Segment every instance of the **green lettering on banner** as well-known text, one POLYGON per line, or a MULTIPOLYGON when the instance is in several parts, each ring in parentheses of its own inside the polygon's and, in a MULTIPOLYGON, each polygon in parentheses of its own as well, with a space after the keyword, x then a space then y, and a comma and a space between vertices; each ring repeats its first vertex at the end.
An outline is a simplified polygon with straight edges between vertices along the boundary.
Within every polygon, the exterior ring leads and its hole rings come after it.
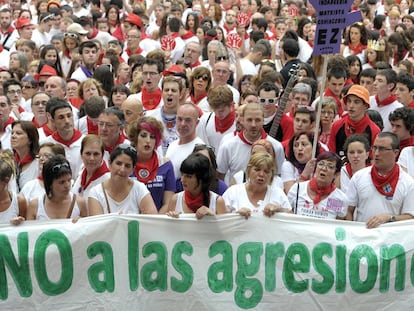
POLYGON ((238 269, 236 275, 236 284, 237 286, 234 295, 236 304, 241 308, 247 309, 256 307, 263 297, 263 287, 260 281, 256 278, 247 278, 253 276, 260 270, 260 259, 263 253, 263 247, 262 243, 256 242, 246 242, 239 246, 237 253, 237 265, 238 269))
POLYGON ((331 244, 327 243, 319 243, 313 248, 312 253, 312 260, 315 271, 319 273, 322 277, 322 281, 316 280, 318 279, 313 278, 311 287, 313 291, 319 294, 326 294, 332 287, 334 283, 334 275, 333 271, 329 265, 329 264, 324 261, 324 257, 332 258, 333 252, 331 244))
POLYGON ((277 258, 283 258, 285 253, 285 248, 283 242, 278 242, 276 243, 267 243, 265 250, 265 287, 266 291, 270 292, 276 290, 276 274, 277 258))
POLYGON ((63 233, 55 229, 51 229, 41 234, 36 242, 34 252, 34 267, 35 273, 40 289, 47 295, 52 296, 62 294, 70 288, 73 278, 73 262, 72 251, 70 242, 63 233), (46 251, 51 244, 56 246, 60 256, 61 272, 60 279, 56 282, 51 281, 48 276, 47 273, 46 251))
POLYGON ((378 262, 377 257, 373 249, 367 245, 363 244, 355 247, 351 253, 349 260, 349 273, 350 285, 353 290, 358 293, 366 293, 370 291, 375 285, 377 277, 378 269, 378 262), (360 262, 362 258, 366 258, 367 274, 366 280, 364 281, 360 279, 360 262))
POLYGON ((381 246, 380 252, 381 256, 380 269, 380 292, 387 292, 389 289, 391 262, 391 260, 396 259, 395 284, 395 290, 400 291, 404 290, 405 286, 406 259, 405 254, 405 249, 401 245, 395 244, 389 247, 381 246))
POLYGON ((128 260, 129 282, 130 290, 133 291, 137 290, 139 285, 139 221, 129 221, 128 224, 128 260))
POLYGON ((294 276, 294 272, 304 273, 308 273, 310 270, 310 254, 308 249, 305 244, 299 243, 292 243, 287 250, 284 262, 283 270, 283 274, 282 274, 285 285, 288 290, 295 293, 299 293, 304 291, 308 289, 309 280, 305 279, 301 281, 297 281, 294 276), (298 259, 295 258, 298 257, 298 259))
POLYGON ((172 253, 172 264, 178 273, 179 272, 182 277, 181 280, 171 276, 171 290, 182 293, 187 291, 191 287, 193 283, 194 275, 193 270, 190 264, 189 264, 183 259, 181 255, 184 254, 190 256, 193 254, 193 248, 190 242, 182 241, 175 244, 172 253))
POLYGON ((209 249, 209 256, 210 258, 214 257, 218 255, 222 255, 222 260, 214 263, 209 267, 207 275, 208 285, 211 291, 215 293, 220 293, 224 291, 230 292, 233 288, 233 250, 231 245, 229 242, 221 240, 222 241, 217 241, 212 244, 209 249))
POLYGON ((113 292, 115 287, 114 274, 114 266, 113 253, 112 248, 110 244, 106 242, 95 242, 88 247, 87 252, 88 258, 91 259, 98 255, 102 255, 102 261, 94 263, 88 270, 88 276, 89 282, 91 286, 96 292, 101 293, 106 291, 109 292, 113 292))
MULTIPOLYGON (((336 248, 336 282, 335 291, 338 293, 344 293, 346 289, 346 250, 347 250, 345 245, 337 245, 336 248)), ((337 240, 340 241, 344 241, 346 236, 346 231, 342 228, 336 228, 335 231, 335 235, 337 240)))
POLYGON ((23 297, 30 297, 33 291, 30 271, 28 251, 28 232, 22 232, 17 235, 18 257, 19 261, 17 261, 13 253, 8 236, 4 235, 0 235, 0 299, 5 300, 8 298, 8 287, 6 273, 6 264, 20 294, 23 297))
POLYGON ((144 288, 149 291, 159 290, 162 291, 167 291, 167 249, 164 243, 160 242, 150 242, 145 244, 142 250, 143 257, 146 258, 153 254, 156 256, 156 260, 144 264, 141 270, 141 283, 144 288), (155 277, 153 276, 155 273, 155 277))

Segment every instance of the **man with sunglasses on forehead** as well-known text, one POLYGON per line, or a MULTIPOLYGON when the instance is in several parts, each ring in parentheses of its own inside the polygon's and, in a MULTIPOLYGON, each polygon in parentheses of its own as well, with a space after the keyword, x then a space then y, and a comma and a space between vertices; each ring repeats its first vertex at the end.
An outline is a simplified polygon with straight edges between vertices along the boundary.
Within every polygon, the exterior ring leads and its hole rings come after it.
MULTIPOLYGON (((259 102, 262 106, 264 111, 264 123, 263 128, 268 135, 273 124, 278 108, 279 94, 279 90, 275 84, 269 82, 265 82, 259 86, 258 91, 259 98, 259 102)), ((288 139, 294 135, 293 126, 293 120, 283 112, 279 125, 275 138, 275 139, 281 142, 288 139)))
POLYGON ((412 203, 414 199, 414 181, 410 175, 400 168, 396 161, 399 152, 400 144, 398 136, 390 132, 382 132, 377 135, 371 148, 373 155, 373 165, 360 170, 353 175, 349 184, 347 195, 350 203, 348 209, 347 220, 354 220, 366 223, 367 228, 375 228, 385 223, 413 219, 414 217, 414 207, 412 203))

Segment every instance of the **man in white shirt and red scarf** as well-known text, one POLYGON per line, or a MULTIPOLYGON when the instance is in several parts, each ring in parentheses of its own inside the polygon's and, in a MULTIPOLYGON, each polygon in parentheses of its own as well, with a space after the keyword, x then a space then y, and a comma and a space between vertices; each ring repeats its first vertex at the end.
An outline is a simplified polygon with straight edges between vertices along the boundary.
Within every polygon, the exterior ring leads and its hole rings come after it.
POLYGON ((391 131, 391 126, 390 122, 388 118, 389 114, 398 108, 403 107, 403 106, 397 99, 397 95, 393 93, 396 86, 397 78, 397 74, 394 70, 390 69, 385 69, 377 72, 374 83, 374 88, 376 95, 370 97, 370 103, 371 109, 378 111, 382 117, 384 126, 383 131, 391 131))
POLYGON ((159 86, 159 82, 161 78, 161 74, 163 65, 157 59, 147 58, 144 63, 142 67, 142 72, 143 86, 141 92, 137 94, 131 94, 128 98, 136 99, 141 102, 144 108, 144 111, 153 110, 158 107, 162 106, 162 92, 159 86))
POLYGON ((51 108, 49 113, 52 123, 56 130, 53 134, 47 137, 43 142, 60 143, 65 149, 66 158, 70 164, 72 172, 72 178, 74 179, 79 175, 81 165, 80 156, 81 143, 84 136, 80 131, 74 128, 74 121, 72 108, 66 100, 54 97, 49 100, 47 105, 51 108))
POLYGON ((196 42, 190 42, 185 46, 184 55, 184 65, 189 68, 193 69, 196 67, 201 65, 200 59, 202 48, 200 44, 196 42))
POLYGON ((234 132, 236 128, 236 124, 235 119, 236 119, 235 104, 233 100, 233 94, 229 88, 225 85, 222 85, 210 90, 208 97, 208 101, 212 112, 203 114, 197 127, 197 135, 208 145, 214 148, 214 149, 217 154, 222 139, 226 134, 234 132))
POLYGON ((388 132, 381 132, 376 138, 372 148, 374 164, 355 173, 350 182, 347 193, 349 204, 347 216, 346 220, 354 220, 366 223, 367 228, 375 228, 385 223, 413 219, 414 211, 414 207, 412 203, 414 199, 414 181, 407 173, 402 170, 396 162, 396 158, 399 153, 399 140, 396 134, 388 132), (356 215, 354 218, 354 212, 356 209, 356 215))
POLYGON ((226 177, 227 185, 236 172, 245 169, 249 160, 251 152, 251 147, 254 142, 260 139, 267 139, 272 145, 276 155, 275 159, 277 164, 278 169, 277 174, 279 174, 283 163, 285 159, 285 154, 281 143, 277 141, 266 133, 263 128, 264 120, 264 114, 263 107, 257 103, 250 103, 245 105, 242 116, 241 116, 244 129, 235 136, 225 140, 218 150, 217 159, 218 168, 217 169, 220 179, 224 179, 225 175, 226 177))

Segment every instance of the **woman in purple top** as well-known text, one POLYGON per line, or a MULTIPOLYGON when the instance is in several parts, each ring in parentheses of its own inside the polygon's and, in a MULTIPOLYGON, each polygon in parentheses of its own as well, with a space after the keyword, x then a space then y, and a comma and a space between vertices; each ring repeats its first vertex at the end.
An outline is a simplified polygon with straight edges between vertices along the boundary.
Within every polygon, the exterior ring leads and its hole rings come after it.
POLYGON ((137 149, 138 159, 134 172, 137 179, 146 185, 151 194, 158 211, 161 213, 167 213, 168 203, 176 190, 175 178, 173 166, 170 161, 165 161, 157 151, 162 141, 163 126, 161 122, 154 118, 147 116, 143 116, 129 125, 128 130, 128 136, 133 146, 137 149))

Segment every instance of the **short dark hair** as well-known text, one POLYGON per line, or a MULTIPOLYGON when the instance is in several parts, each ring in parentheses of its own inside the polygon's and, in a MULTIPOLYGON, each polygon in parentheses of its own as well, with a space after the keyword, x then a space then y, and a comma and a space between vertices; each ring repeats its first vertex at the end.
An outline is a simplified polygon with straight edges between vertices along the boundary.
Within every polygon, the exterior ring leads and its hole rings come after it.
POLYGON ((273 83, 267 82, 263 82, 257 89, 257 93, 260 94, 260 91, 263 90, 266 92, 274 91, 276 95, 276 97, 279 97, 279 90, 277 86, 273 83))
POLYGON ((347 73, 346 69, 345 69, 341 67, 333 67, 328 71, 327 76, 328 80, 332 78, 332 77, 336 79, 344 78, 346 80, 348 76, 347 77, 347 73))
POLYGON ((397 80, 397 73, 392 69, 384 69, 377 72, 377 75, 381 75, 385 77, 387 82, 387 84, 392 83, 394 83, 394 88, 397 80))
POLYGON ((129 145, 125 144, 120 144, 122 145, 118 145, 115 149, 110 155, 110 163, 112 163, 119 155, 124 154, 125 154, 130 157, 133 163, 133 166, 134 168, 137 162, 137 152, 135 148, 129 145))
POLYGON ((298 42, 293 39, 288 38, 284 40, 283 39, 283 43, 282 48, 284 52, 285 53, 291 57, 297 57, 299 54, 300 50, 298 42))
POLYGON ((50 159, 46 162, 45 162, 43 166, 42 173, 44 184, 46 194, 49 198, 53 196, 52 190, 51 188, 53 181, 63 176, 68 175, 72 175, 72 171, 69 163, 66 158, 61 155, 55 155, 50 159))
POLYGON ((85 41, 81 43, 79 47, 79 54, 82 55, 83 53, 84 48, 96 48, 94 49, 98 50, 98 48, 94 42, 92 41, 85 41))
POLYGON ((18 80, 14 79, 10 79, 3 82, 3 88, 6 93, 8 89, 8 88, 13 85, 17 85, 21 88, 22 88, 22 84, 18 80))
POLYGON ((152 65, 156 65, 158 73, 160 73, 164 70, 163 65, 160 61, 154 58, 146 58, 144 64, 141 66, 147 65, 151 66, 152 65))
POLYGON ((50 113, 51 117, 54 119, 56 111, 59 109, 68 108, 72 111, 72 107, 70 105, 66 100, 54 97, 51 97, 46 105, 46 111, 50 113))
POLYGON ((400 141, 399 137, 395 134, 391 132, 386 132, 380 132, 377 136, 376 138, 391 138, 392 141, 391 144, 392 149, 397 150, 395 149, 400 149, 400 141))
POLYGON ((414 134, 414 111, 412 108, 408 107, 401 107, 394 110, 394 111, 389 114, 388 118, 390 122, 393 121, 402 120, 406 129, 410 132, 410 136, 414 134))
POLYGON ((117 106, 113 106, 105 109, 100 113, 103 114, 110 115, 114 115, 118 118, 120 125, 123 125, 125 121, 125 118, 123 112, 117 106))
POLYGON ((368 77, 373 79, 374 80, 375 80, 376 72, 376 70, 372 68, 365 68, 367 69, 363 69, 360 74, 360 77, 368 77))
POLYGON ((397 78, 396 82, 404 85, 407 86, 408 90, 411 91, 414 89, 414 76, 406 72, 400 72, 397 77, 397 78))

